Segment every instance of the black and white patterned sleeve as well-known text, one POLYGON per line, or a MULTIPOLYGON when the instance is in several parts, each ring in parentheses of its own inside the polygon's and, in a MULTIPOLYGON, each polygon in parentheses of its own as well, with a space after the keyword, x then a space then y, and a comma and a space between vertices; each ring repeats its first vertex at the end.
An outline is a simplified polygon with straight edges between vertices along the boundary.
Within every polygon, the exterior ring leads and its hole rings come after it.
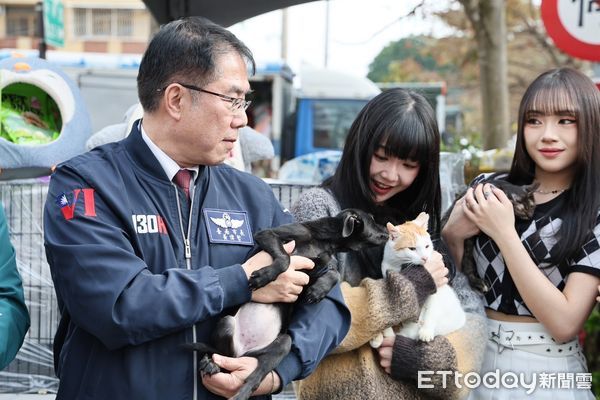
POLYGON ((581 272, 591 274, 600 278, 600 214, 597 218, 596 225, 592 235, 590 235, 590 239, 583 245, 581 249, 576 255, 571 266, 571 272, 581 272))

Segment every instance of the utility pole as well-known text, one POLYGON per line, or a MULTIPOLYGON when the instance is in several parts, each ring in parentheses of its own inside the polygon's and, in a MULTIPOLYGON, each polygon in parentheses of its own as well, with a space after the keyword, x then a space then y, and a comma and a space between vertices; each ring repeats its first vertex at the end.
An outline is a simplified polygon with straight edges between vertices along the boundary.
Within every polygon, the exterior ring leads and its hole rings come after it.
POLYGON ((327 68, 328 64, 329 42, 329 31, 330 9, 330 2, 331 1, 327 0, 325 2, 326 6, 325 27, 325 41, 324 62, 324 67, 327 68))
POLYGON ((281 52, 280 56, 284 63, 287 63, 288 59, 288 8, 284 8, 282 11, 281 34, 281 52))
POLYGON ((37 33, 39 40, 38 46, 39 54, 39 58, 44 59, 46 58, 47 45, 45 41, 44 23, 43 12, 43 2, 37 2, 35 8, 37 15, 37 33))

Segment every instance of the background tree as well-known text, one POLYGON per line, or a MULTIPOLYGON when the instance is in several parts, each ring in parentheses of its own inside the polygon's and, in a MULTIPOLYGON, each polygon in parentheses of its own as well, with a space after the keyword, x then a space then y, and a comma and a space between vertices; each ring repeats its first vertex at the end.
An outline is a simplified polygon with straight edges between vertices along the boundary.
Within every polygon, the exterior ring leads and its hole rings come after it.
POLYGON ((508 92, 508 112, 506 116, 506 136, 494 142, 487 138, 496 135, 485 128, 494 125, 486 120, 492 114, 498 114, 497 109, 482 106, 486 98, 495 97, 496 90, 492 91, 493 96, 483 96, 482 82, 489 80, 482 78, 481 60, 489 56, 481 56, 478 35, 483 34, 475 30, 461 2, 457 0, 446 10, 432 14, 424 10, 421 18, 437 18, 452 29, 452 35, 437 38, 426 36, 405 38, 391 43, 377 55, 370 66, 368 78, 377 82, 420 81, 445 80, 448 86, 448 102, 460 105, 464 113, 465 132, 459 132, 458 135, 469 137, 480 136, 486 147, 504 147, 507 137, 516 131, 516 115, 519 101, 527 85, 540 73, 550 68, 561 66, 570 66, 586 72, 591 64, 566 55, 556 48, 546 33, 541 20, 539 6, 531 0, 506 0, 505 16, 506 30, 507 59, 505 88, 508 92))
POLYGON ((434 45, 436 39, 423 36, 411 36, 392 43, 383 49, 376 57, 370 65, 367 77, 373 81, 382 82, 400 82, 407 81, 426 80, 425 76, 433 75, 435 76, 439 75, 437 72, 444 68, 432 55, 430 50, 434 45))
POLYGON ((463 7, 467 18, 471 24, 477 44, 482 106, 482 132, 484 148, 499 148, 505 145, 509 137, 509 107, 507 71, 508 66, 506 36, 507 31, 505 5, 505 0, 459 0, 463 7))

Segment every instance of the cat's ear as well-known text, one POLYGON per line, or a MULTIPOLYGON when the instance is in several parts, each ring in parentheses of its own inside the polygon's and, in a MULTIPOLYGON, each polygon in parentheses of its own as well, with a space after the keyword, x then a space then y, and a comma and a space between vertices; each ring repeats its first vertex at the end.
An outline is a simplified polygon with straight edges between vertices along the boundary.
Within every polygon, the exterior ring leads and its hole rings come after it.
POLYGON ((386 225, 387 231, 388 229, 389 236, 391 240, 396 240, 399 235, 398 236, 398 232, 397 228, 391 223, 389 221, 386 225))
POLYGON ((540 184, 539 182, 534 182, 528 185, 523 186, 524 189, 528 192, 534 192, 539 188, 540 184))
POLYGON ((421 212, 413 222, 425 229, 427 229, 428 226, 429 216, 427 213, 423 212, 421 212))

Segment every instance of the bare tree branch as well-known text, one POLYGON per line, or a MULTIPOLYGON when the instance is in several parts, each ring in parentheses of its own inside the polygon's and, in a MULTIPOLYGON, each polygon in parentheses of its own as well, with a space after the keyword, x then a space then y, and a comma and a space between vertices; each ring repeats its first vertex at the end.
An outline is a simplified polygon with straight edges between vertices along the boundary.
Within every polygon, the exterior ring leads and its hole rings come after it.
POLYGON ((345 42, 336 40, 336 43, 347 45, 363 45, 369 42, 377 36, 397 23, 411 16, 415 16, 418 10, 424 7, 427 0, 421 0, 418 4, 413 7, 408 13, 397 18, 392 21, 374 33, 367 39, 363 41, 359 42, 345 42))

